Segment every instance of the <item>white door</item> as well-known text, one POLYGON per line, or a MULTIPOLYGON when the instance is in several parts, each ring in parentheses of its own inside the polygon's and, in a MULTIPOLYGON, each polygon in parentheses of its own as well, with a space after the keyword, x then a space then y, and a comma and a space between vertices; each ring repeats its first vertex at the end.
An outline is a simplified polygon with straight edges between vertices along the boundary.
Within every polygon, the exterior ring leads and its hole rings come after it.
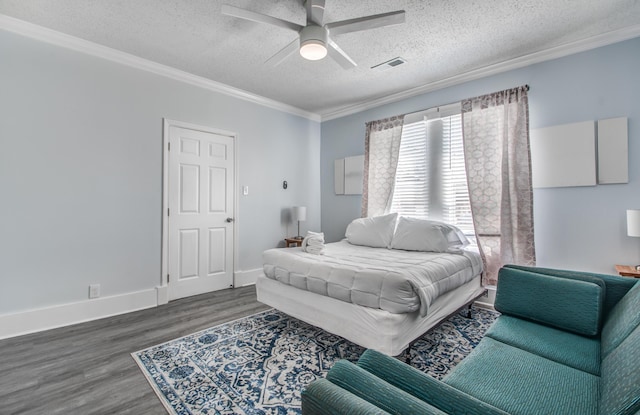
POLYGON ((234 137, 173 126, 169 126, 168 223, 168 296, 170 300, 231 287, 233 282, 234 144, 234 137))

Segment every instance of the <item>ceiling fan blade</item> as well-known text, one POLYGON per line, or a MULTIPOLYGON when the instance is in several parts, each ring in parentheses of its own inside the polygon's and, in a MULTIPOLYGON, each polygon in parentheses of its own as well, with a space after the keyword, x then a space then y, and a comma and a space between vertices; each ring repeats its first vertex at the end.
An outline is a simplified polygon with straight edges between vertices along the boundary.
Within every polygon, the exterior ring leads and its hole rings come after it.
POLYGON ((297 51, 299 50, 299 38, 296 39, 267 60, 265 63, 271 66, 276 66, 283 62, 287 58, 297 51))
POLYGON ((329 56, 333 59, 345 69, 350 69, 356 67, 357 65, 332 39, 328 39, 327 43, 329 44, 328 52, 329 56))
POLYGON ((368 16, 331 23, 325 25, 331 35, 341 34, 365 30, 387 26, 397 24, 405 23, 405 10, 400 10, 398 11, 390 12, 381 14, 368 16))
POLYGON ((222 14, 256 22, 269 24, 298 32, 304 27, 295 23, 259 13, 229 5, 224 4, 222 7, 222 14))
POLYGON ((325 0, 306 0, 307 20, 313 22, 319 26, 323 26, 323 20, 325 5, 325 0))

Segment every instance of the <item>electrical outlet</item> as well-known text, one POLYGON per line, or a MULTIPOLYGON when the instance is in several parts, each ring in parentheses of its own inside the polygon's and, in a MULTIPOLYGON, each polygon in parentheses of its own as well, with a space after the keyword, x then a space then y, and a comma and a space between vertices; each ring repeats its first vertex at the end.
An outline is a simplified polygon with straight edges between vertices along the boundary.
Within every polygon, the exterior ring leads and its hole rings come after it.
POLYGON ((89 298, 96 298, 100 297, 100 284, 93 284, 89 285, 89 298))

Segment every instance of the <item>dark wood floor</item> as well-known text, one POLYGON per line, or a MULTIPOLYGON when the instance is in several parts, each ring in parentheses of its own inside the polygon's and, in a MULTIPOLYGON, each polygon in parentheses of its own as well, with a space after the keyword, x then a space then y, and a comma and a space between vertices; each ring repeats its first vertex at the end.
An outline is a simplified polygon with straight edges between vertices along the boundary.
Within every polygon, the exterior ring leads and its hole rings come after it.
POLYGON ((159 307, 72 326, 0 341, 0 414, 167 414, 165 410, 130 354, 136 351, 213 326, 270 308, 256 301, 255 286, 225 290, 175 301, 159 307))

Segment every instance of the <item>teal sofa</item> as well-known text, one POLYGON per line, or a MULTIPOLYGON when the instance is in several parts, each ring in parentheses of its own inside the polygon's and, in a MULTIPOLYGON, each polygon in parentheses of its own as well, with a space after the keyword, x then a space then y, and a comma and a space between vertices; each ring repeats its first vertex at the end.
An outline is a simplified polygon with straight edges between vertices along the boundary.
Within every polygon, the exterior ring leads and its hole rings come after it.
POLYGON ((506 266, 500 270, 495 306, 501 314, 474 350, 440 382, 392 357, 368 349, 355 364, 340 360, 329 371, 326 378, 313 381, 302 393, 302 413, 306 415, 327 414, 516 414, 590 415, 640 414, 640 285, 634 279, 580 272, 517 266, 506 266))

